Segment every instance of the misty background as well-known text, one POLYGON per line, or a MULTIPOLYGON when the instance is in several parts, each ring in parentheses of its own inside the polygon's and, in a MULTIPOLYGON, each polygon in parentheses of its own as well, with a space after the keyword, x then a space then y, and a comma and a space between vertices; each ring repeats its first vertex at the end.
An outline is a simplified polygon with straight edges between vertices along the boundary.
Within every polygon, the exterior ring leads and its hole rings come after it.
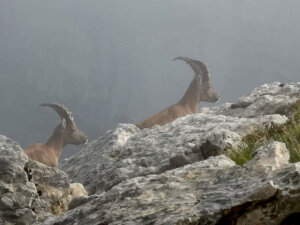
MULTIPOLYGON (((78 127, 88 135, 90 141, 100 136, 120 123, 129 123, 138 122, 179 100, 183 95, 193 76, 192 70, 182 62, 172 62, 173 57, 186 56, 207 62, 211 72, 212 84, 223 100, 217 104, 235 101, 239 97, 248 93, 255 87, 268 82, 279 81, 284 82, 299 81, 300 57, 300 1, 296 0, 137 0, 103 0, 99 1, 59 0, 44 1, 36 0, 0 0, 0 133, 19 142, 23 148, 37 142, 46 142, 60 121, 59 116, 51 109, 36 106, 43 102, 56 102, 66 105, 73 114, 78 127)), ((79 151, 80 147, 72 145, 66 148, 62 157, 67 157, 79 151)), ((199 107, 215 105, 201 103, 199 107)))

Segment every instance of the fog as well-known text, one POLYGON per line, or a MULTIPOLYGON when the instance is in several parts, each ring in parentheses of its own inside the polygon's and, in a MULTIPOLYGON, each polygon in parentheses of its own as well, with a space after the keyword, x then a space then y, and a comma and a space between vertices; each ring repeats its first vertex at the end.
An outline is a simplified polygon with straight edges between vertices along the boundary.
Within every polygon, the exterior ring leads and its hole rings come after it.
MULTIPOLYGON (((210 67, 212 84, 223 99, 217 104, 235 101, 239 97, 250 92, 253 88, 267 82, 279 82, 299 81, 300 59, 300 1, 294 0, 136 0, 104 0, 100 1, 56 0, 46 1, 0 0, 0 133, 17 141, 24 147, 34 143, 47 141, 60 120, 58 116, 52 109, 36 106, 43 102, 56 102, 66 105, 74 115, 78 127, 88 135, 91 141, 119 123, 129 123, 138 122, 179 100, 182 96, 193 76, 191 69, 183 63, 172 59, 178 56, 186 56, 204 61, 210 67)), ((63 152, 63 158, 79 151, 80 147, 71 145, 63 152)), ((200 103, 200 107, 216 105, 200 103)))

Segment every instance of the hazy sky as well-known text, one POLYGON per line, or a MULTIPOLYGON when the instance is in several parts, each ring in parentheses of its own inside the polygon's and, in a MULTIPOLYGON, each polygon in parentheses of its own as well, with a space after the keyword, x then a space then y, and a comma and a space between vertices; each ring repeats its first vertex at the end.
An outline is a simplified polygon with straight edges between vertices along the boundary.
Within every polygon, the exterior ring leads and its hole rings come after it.
MULTIPOLYGON (((180 99, 192 78, 192 71, 184 63, 171 60, 178 56, 186 56, 204 61, 210 67, 213 86, 222 97, 221 103, 234 101, 257 86, 267 82, 279 81, 283 82, 299 81, 300 59, 300 1, 296 0, 125 0, 80 1, 76 0, 27 1, 18 0, 0 0, 0 133, 17 141, 24 147, 35 142, 45 142, 50 136, 60 120, 53 110, 36 107, 40 102, 58 102, 64 104, 72 111, 78 126, 87 134, 91 140, 99 136, 119 122, 137 122, 145 118, 180 99)), ((69 146, 63 157, 79 150, 74 146, 69 146)), ((214 104, 200 104, 200 106, 214 104)))

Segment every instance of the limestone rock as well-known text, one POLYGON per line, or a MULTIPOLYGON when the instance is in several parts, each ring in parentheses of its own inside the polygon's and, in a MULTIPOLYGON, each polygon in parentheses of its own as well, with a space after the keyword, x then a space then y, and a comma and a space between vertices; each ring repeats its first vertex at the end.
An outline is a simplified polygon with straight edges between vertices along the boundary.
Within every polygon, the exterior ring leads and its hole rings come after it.
POLYGON ((69 190, 70 199, 77 198, 75 197, 87 196, 87 193, 82 184, 78 183, 71 183, 69 189, 69 190))
POLYGON ((283 143, 279 142, 273 141, 256 150, 253 154, 253 159, 249 162, 244 165, 246 166, 253 169, 258 169, 275 170, 284 166, 289 165, 289 159, 290 157, 288 149, 286 147, 285 143, 283 143))
POLYGON ((76 207, 81 204, 82 204, 83 199, 86 199, 87 197, 88 196, 86 191, 82 184, 78 183, 73 183, 71 184, 70 184, 68 200, 69 204, 68 205, 68 209, 72 209, 76 207))
POLYGON ((28 161, 28 157, 24 154, 23 154, 21 149, 17 143, 3 136, 0 136, 0 181, 0 224, 6 222, 15 222, 19 222, 19 224, 31 224, 32 222, 37 220, 37 216, 33 211, 29 209, 32 205, 35 198, 37 194, 37 191, 33 183, 29 182, 27 174, 24 168, 28 161), (11 221, 10 218, 16 219, 11 221), (24 221, 30 221, 27 223, 24 221))
MULTIPOLYGON (((300 196, 300 163, 288 165, 284 164, 277 164, 276 170, 267 171, 250 168, 256 163, 251 163, 245 166, 237 166, 229 159, 222 155, 197 162, 159 174, 143 176, 130 179, 116 185, 106 192, 86 198, 76 207, 57 218, 46 220, 45 225, 92 224, 128 225, 165 224, 199 224, 203 225, 214 224, 227 224, 250 225, 271 225, 280 224, 284 219, 288 220, 295 216, 293 212, 299 212, 300 208, 299 200, 300 196)), ((286 158, 286 152, 274 148, 280 143, 272 143, 257 150, 257 155, 263 155, 266 151, 271 158, 286 158)), ((254 158, 254 162, 260 161, 254 158)))
POLYGON ((220 107, 214 107, 208 108, 206 107, 200 110, 200 111, 208 113, 225 115, 229 115, 237 117, 257 117, 262 115, 281 114, 285 113, 288 108, 290 104, 294 103, 296 100, 300 98, 300 82, 290 83, 286 84, 282 84, 278 82, 275 82, 270 84, 265 84, 259 87, 254 89, 249 95, 241 97, 236 103, 232 104, 227 103, 220 107))
POLYGON ((9 139, 4 136, 0 136, 0 210, 0 224, 31 224, 38 223, 51 216, 55 215, 57 216, 68 209, 69 202, 75 197, 87 195, 81 184, 73 184, 69 185, 67 175, 63 172, 56 168, 49 167, 41 163, 30 160, 17 143, 9 139))

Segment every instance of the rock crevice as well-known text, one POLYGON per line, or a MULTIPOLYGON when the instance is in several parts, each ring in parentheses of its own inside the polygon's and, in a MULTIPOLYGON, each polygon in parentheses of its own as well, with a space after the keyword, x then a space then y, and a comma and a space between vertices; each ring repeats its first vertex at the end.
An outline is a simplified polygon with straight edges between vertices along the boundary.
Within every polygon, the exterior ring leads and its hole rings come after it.
POLYGON ((78 189, 82 192, 73 194, 71 191, 74 184, 69 184, 67 176, 64 172, 56 168, 49 167, 37 162, 31 161, 26 155, 17 143, 9 139, 4 136, 0 136, 0 193, 0 224, 16 224, 21 225, 34 224, 38 224, 45 220, 46 218, 60 215, 63 212, 67 210, 68 203, 75 197, 81 196, 87 194, 82 185, 78 185, 78 189))

